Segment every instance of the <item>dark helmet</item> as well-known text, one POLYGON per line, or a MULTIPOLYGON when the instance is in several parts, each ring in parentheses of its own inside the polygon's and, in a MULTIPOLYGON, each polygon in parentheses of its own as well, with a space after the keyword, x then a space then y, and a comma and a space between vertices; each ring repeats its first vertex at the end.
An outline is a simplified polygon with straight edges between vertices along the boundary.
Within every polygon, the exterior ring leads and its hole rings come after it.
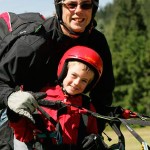
POLYGON ((90 84, 87 87, 84 92, 87 92, 93 88, 99 80, 102 73, 103 67, 103 63, 101 58, 97 52, 96 52, 92 49, 88 47, 82 46, 75 46, 71 48, 64 54, 59 63, 57 72, 58 80, 61 84, 63 80, 66 77, 67 73, 67 67, 68 61, 75 60, 82 62, 91 68, 94 72, 95 73, 94 78, 90 84))
MULTIPOLYGON (((60 2, 65 0, 54 0, 56 12, 57 16, 59 21, 62 22, 62 6, 60 2)), ((99 6, 99 0, 92 0, 93 6, 92 20, 93 21, 96 13, 99 6)))

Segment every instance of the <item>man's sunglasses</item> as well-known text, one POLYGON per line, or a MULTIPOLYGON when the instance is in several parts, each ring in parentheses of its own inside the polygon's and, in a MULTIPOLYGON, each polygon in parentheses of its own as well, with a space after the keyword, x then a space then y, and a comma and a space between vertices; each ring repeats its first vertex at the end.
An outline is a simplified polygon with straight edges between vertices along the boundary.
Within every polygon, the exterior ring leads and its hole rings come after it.
POLYGON ((84 10, 87 10, 92 8, 93 6, 93 4, 91 3, 83 3, 77 4, 79 3, 74 2, 70 2, 66 3, 65 2, 61 2, 62 6, 63 5, 70 10, 75 10, 76 9, 78 5, 80 5, 80 8, 84 10))

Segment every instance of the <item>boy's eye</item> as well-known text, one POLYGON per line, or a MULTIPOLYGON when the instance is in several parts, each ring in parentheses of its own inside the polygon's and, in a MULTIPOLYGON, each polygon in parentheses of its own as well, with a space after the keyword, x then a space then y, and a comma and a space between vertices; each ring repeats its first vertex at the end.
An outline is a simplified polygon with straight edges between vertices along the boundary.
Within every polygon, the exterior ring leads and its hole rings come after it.
POLYGON ((75 74, 71 74, 72 77, 76 77, 76 75, 75 74))

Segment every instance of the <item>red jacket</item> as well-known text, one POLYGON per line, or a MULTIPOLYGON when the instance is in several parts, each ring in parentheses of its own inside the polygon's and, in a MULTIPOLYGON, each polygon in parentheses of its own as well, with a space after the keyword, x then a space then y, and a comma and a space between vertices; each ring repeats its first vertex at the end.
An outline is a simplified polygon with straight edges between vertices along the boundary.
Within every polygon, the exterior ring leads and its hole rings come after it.
MULTIPOLYGON (((78 133, 80 122, 81 115, 80 110, 76 107, 70 106, 71 107, 68 107, 67 115, 66 113, 61 115, 58 118, 57 115, 57 110, 52 109, 44 107, 42 107, 57 123, 59 119, 60 125, 61 123, 62 131, 63 143, 66 144, 76 144, 78 136, 78 134, 82 134, 80 133, 78 133)), ((64 103, 71 104, 78 106, 82 106, 82 95, 70 96, 66 96, 62 91, 61 87, 58 85, 55 87, 47 87, 42 90, 43 92, 44 90, 47 94, 47 97, 44 99, 51 100, 55 100, 53 101, 60 100, 64 102, 64 103)), ((36 128, 34 125, 28 122, 28 127, 24 127, 27 126, 27 123, 25 123, 25 120, 28 121, 24 118, 23 118, 19 121, 21 122, 11 124, 11 125, 14 129, 14 132, 17 139, 24 142, 28 142, 29 140, 33 139, 33 132, 36 128), (19 131, 18 127, 22 127, 22 131, 21 128, 19 131), (30 134, 28 135, 28 137, 26 133, 30 134)), ((93 116, 88 116, 87 127, 86 132, 87 130, 86 136, 92 133, 98 134, 98 130, 97 125, 96 118, 92 117, 93 116)), ((41 114, 44 121, 45 127, 50 131, 55 131, 55 125, 53 124, 41 114)), ((90 102, 89 107, 90 110, 95 112, 95 109, 91 103, 90 102)))

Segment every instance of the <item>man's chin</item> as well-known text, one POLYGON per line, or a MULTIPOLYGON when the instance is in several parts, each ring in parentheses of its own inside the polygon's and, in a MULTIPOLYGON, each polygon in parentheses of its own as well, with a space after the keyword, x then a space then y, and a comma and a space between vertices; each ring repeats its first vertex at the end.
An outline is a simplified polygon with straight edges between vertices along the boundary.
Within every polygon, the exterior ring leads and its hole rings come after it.
POLYGON ((71 28, 73 32, 78 33, 83 33, 84 32, 83 27, 73 27, 71 28))

